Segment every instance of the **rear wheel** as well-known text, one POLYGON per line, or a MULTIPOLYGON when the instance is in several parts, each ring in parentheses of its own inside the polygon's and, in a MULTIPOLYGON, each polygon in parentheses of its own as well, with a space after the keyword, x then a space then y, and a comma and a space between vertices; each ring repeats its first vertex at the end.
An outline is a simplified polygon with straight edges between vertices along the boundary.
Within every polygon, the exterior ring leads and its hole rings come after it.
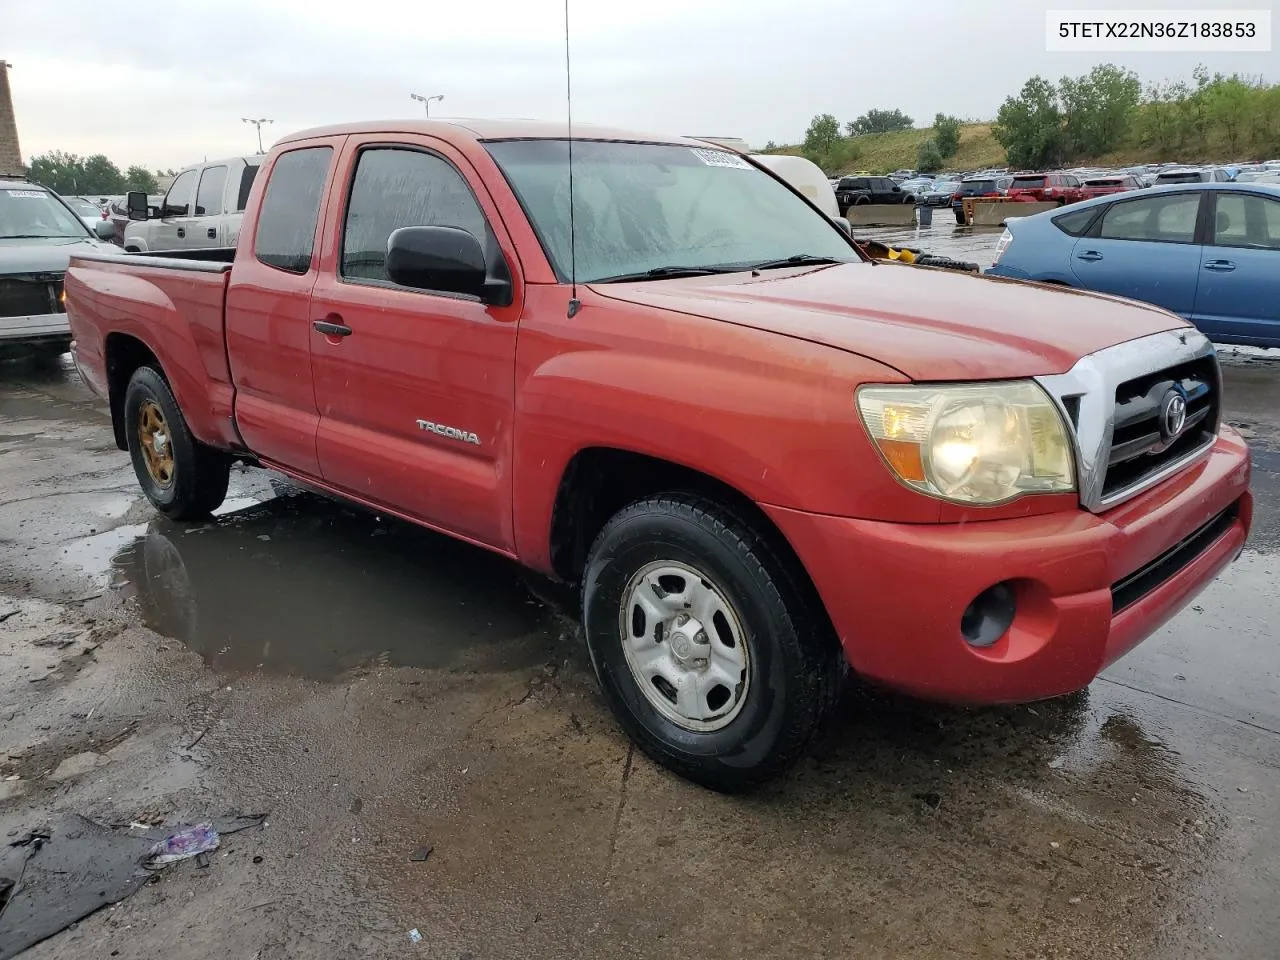
POLYGON ((606 699, 626 733, 655 761, 700 784, 722 791, 739 791, 778 775, 798 758, 834 702, 846 667, 825 617, 793 568, 753 526, 718 504, 693 495, 673 494, 646 499, 622 509, 605 527, 592 547, 585 575, 583 621, 592 663, 606 699))
POLYGON ((150 367, 141 367, 133 375, 126 390, 123 413, 128 447, 138 481, 145 495, 159 511, 175 520, 203 519, 224 501, 229 481, 230 460, 227 456, 202 444, 192 436, 169 386, 159 372, 150 367))

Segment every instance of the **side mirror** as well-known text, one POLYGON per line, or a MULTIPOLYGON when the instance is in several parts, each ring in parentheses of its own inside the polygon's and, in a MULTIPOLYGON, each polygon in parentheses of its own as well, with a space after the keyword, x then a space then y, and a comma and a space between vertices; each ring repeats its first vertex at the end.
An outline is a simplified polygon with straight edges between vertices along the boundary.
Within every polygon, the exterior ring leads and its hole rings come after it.
POLYGON ((849 220, 845 217, 841 216, 837 216, 832 218, 836 225, 848 236, 852 239, 852 226, 849 220))
POLYGON ((397 229, 389 236, 385 266, 387 275, 393 282, 407 287, 483 297, 486 290, 486 262, 480 241, 466 230, 443 226, 411 226, 397 229))
POLYGON ((114 239, 116 235, 116 228, 114 222, 110 220, 99 220, 94 223, 93 231, 100 240, 108 241, 114 239))
POLYGON ((150 210, 148 203, 148 198, 146 192, 128 192, 126 200, 126 207, 129 221, 144 221, 148 219, 150 210))

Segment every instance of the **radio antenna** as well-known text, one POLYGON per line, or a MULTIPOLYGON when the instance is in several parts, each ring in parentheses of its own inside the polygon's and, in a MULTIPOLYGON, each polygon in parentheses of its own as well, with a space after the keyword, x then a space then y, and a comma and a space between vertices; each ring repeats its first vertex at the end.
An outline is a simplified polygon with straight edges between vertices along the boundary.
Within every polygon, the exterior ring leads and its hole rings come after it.
POLYGON ((572 94, 570 48, 569 13, 569 0, 564 0, 565 57, 568 131, 567 147, 568 151, 568 183, 569 205, 571 298, 568 304, 567 315, 570 319, 576 315, 581 305, 577 297, 576 282, 576 241, 573 162, 572 94))

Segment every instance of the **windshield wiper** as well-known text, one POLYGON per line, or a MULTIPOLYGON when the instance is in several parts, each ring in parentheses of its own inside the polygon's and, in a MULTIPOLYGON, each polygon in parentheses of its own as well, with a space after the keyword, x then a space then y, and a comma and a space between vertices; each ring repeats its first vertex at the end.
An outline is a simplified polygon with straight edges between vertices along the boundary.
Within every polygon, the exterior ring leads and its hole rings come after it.
POLYGON ((30 234, 16 234, 12 235, 0 235, 0 239, 76 239, 76 237, 71 235, 52 235, 30 234))
POLYGON ((762 270, 796 266, 819 265, 826 265, 850 262, 836 258, 806 254, 797 254, 790 257, 753 264, 745 269, 762 270))
POLYGON ((594 283, 608 283, 697 276, 734 272, 739 272, 745 268, 738 267, 687 266, 672 265, 653 268, 647 271, 617 275, 590 281, 594 283))

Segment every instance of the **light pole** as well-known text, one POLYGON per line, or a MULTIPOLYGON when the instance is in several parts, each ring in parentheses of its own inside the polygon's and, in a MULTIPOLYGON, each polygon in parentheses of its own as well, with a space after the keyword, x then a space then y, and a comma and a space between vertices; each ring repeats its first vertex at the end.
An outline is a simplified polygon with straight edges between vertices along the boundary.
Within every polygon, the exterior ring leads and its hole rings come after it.
POLYGON ((443 101, 443 95, 424 96, 416 93, 410 93, 410 99, 423 103, 427 116, 430 117, 430 103, 433 101, 443 101))
POLYGON ((257 131, 258 143, 258 153, 261 154, 265 152, 263 148, 261 129, 264 124, 268 124, 273 122, 273 120, 265 118, 254 119, 241 117, 243 122, 254 125, 257 131))

